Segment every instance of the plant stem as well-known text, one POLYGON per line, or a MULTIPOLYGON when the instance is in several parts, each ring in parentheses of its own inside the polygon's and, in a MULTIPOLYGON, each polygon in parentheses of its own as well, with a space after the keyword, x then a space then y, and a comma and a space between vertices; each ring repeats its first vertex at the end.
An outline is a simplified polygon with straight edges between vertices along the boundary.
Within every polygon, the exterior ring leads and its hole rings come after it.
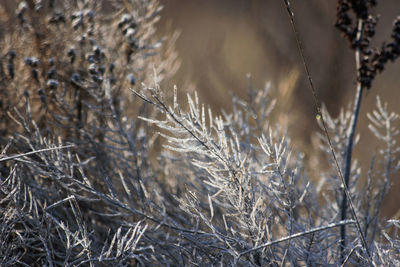
MULTIPOLYGON (((348 198, 351 213, 363 247, 365 250, 366 256, 369 266, 376 266, 371 259, 368 247, 359 222, 352 200, 351 195, 348 189, 348 183, 350 175, 351 165, 351 155, 356 124, 358 119, 361 102, 362 90, 362 86, 360 77, 361 57, 360 44, 364 25, 364 21, 362 19, 358 19, 355 53, 356 57, 357 79, 357 85, 356 100, 351 122, 351 126, 347 135, 349 137, 346 156, 347 157, 346 162, 346 170, 348 170, 347 179, 343 175, 336 156, 327 128, 326 124, 321 112, 320 103, 315 89, 306 63, 300 38, 295 26, 294 18, 294 14, 291 9, 289 0, 284 0, 285 5, 294 31, 299 51, 309 82, 313 95, 317 113, 321 117, 321 121, 330 149, 333 158, 337 169, 338 174, 343 186, 343 194, 341 212, 342 217, 346 218, 347 200, 348 198)), ((345 240, 346 234, 345 226, 341 225, 340 255, 342 263, 345 260, 344 253, 346 242, 345 240)))
MULTIPOLYGON (((345 159, 345 163, 344 180, 347 188, 349 184, 351 170, 352 154, 354 142, 355 131, 359 115, 361 104, 362 99, 363 87, 360 78, 361 56, 359 44, 362 36, 363 20, 359 18, 358 22, 357 35, 356 39, 357 43, 355 50, 355 58, 357 73, 357 84, 354 107, 347 135, 348 136, 347 145, 347 149, 345 159)), ((344 252, 346 245, 346 226, 342 224, 341 229, 341 239, 340 246, 342 264, 345 258, 344 252)), ((347 198, 345 190, 343 190, 342 200, 341 207, 341 220, 345 220, 347 212, 347 198)))

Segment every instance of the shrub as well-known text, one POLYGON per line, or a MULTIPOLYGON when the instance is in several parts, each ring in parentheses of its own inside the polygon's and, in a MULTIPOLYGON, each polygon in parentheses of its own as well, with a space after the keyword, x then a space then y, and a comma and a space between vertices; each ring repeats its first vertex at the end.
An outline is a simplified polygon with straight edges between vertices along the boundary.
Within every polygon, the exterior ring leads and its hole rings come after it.
MULTIPOLYGON (((316 90, 312 87, 319 121, 324 133, 321 137, 321 148, 331 162, 328 171, 307 169, 303 154, 294 150, 285 127, 268 122, 275 103, 268 92, 269 84, 262 90, 249 89, 249 101, 232 98, 233 112, 215 116, 196 96, 187 95, 187 109, 179 106, 176 87, 172 94, 161 89, 160 82, 173 74, 177 66, 172 37, 163 50, 154 36, 154 26, 160 9, 156 1, 131 0, 98 4, 82 0, 78 4, 50 1, 42 4, 32 1, 21 1, 2 36, 2 55, 0 67, 2 102, 1 169, 0 214, 0 261, 2 266, 44 266, 65 265, 69 266, 183 265, 236 265, 240 266, 291 265, 400 265, 399 220, 379 221, 379 211, 390 184, 389 177, 398 170, 396 135, 398 119, 378 97, 376 110, 367 115, 371 121, 370 129, 383 144, 380 154, 372 157, 366 185, 359 184, 361 170, 351 156, 358 111, 343 110, 338 118, 332 118, 326 109, 320 108, 316 90), (156 143, 153 133, 157 127, 165 141, 156 143), (317 184, 308 178, 308 172, 318 173, 319 180, 317 184), (11 26, 13 18, 20 24, 11 26), (167 104, 171 96, 173 100, 171 106, 167 104)), ((361 101, 362 89, 371 86, 374 77, 360 65, 356 100, 361 101), (369 75, 367 84, 363 75, 369 75)), ((342 12, 358 11, 355 1, 339 1, 339 7, 350 6, 342 12)), ((367 53, 357 44, 361 34, 355 34, 352 46, 357 54, 367 53)), ((294 18, 289 2, 285 0, 294 29, 294 18)), ((364 13, 356 14, 359 24, 365 21, 364 13)), ((354 33, 360 33, 364 28, 359 26, 354 33)))

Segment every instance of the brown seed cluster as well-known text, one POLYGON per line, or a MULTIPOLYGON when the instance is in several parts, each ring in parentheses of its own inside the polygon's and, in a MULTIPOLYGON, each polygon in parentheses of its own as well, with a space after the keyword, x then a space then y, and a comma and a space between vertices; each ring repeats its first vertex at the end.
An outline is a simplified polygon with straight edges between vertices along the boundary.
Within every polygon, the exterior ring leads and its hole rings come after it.
POLYGON ((374 0, 339 0, 337 7, 337 17, 335 26, 342 32, 345 38, 349 41, 350 45, 353 50, 359 50, 361 54, 361 65, 358 71, 358 79, 364 88, 370 88, 376 75, 384 70, 386 63, 389 61, 393 62, 400 56, 400 16, 395 19, 391 36, 391 40, 383 42, 379 47, 371 47, 371 41, 374 35, 379 16, 372 14, 372 9, 378 2, 374 0), (361 39, 357 40, 358 25, 356 21, 362 20, 361 39))

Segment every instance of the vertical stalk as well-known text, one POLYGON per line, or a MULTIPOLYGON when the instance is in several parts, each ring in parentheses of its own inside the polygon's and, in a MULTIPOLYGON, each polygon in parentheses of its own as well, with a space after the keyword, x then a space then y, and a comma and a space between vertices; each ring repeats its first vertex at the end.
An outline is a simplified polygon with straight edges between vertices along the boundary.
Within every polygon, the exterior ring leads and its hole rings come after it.
MULTIPOLYGON (((357 85, 353 112, 351 117, 350 126, 347 133, 347 149, 345 157, 345 163, 344 180, 347 188, 349 184, 351 170, 352 154, 354 142, 355 131, 359 115, 361 104, 362 99, 363 87, 360 79, 361 77, 360 73, 361 63, 360 41, 361 41, 364 24, 362 19, 358 19, 357 35, 356 40, 355 54, 355 58, 357 73, 357 85)), ((345 225, 342 225, 340 230, 341 234, 340 248, 341 254, 341 260, 343 264, 345 257, 344 252, 346 245, 346 229, 345 225)), ((347 210, 347 198, 345 190, 343 190, 341 208, 341 220, 346 220, 347 210)))
MULTIPOLYGON (((312 92, 317 113, 317 116, 320 116, 325 135, 329 144, 330 150, 336 166, 338 175, 342 183, 343 189, 343 194, 341 210, 341 214, 344 218, 346 217, 347 203, 347 198, 349 203, 351 213, 354 220, 357 231, 366 255, 369 266, 375 266, 375 265, 371 258, 366 240, 363 234, 352 200, 351 195, 348 189, 348 184, 350 175, 352 151, 354 135, 360 109, 363 87, 361 81, 361 53, 360 46, 364 24, 364 22, 360 17, 358 20, 356 40, 355 48, 357 75, 357 88, 354 111, 353 111, 350 128, 347 134, 348 138, 348 143, 346 157, 346 161, 347 178, 345 179, 338 162, 324 119, 321 113, 320 103, 315 89, 312 80, 304 55, 302 46, 299 35, 296 28, 294 20, 294 14, 291 9, 289 0, 283 0, 288 13, 296 40, 298 48, 310 86, 312 92)), ((344 252, 346 244, 346 229, 342 225, 341 229, 340 252, 341 261, 345 262, 344 252)))

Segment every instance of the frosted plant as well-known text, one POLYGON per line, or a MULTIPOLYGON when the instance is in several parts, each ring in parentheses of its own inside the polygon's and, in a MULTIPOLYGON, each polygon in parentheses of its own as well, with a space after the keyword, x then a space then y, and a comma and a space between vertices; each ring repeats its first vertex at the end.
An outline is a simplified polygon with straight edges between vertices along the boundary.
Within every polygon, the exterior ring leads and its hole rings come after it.
MULTIPOLYGON (((292 157, 290 140, 284 130, 279 127, 268 127, 267 133, 256 139, 256 133, 260 128, 256 121, 258 116, 269 116, 256 109, 249 110, 251 103, 247 104, 234 98, 233 102, 242 104, 235 105, 232 114, 213 116, 211 110, 200 104, 196 94, 192 97, 188 94, 188 111, 183 111, 177 101, 175 87, 173 105, 169 107, 165 104, 160 88, 156 86, 139 92, 133 91, 136 95, 159 109, 164 116, 164 120, 145 118, 141 118, 161 128, 160 135, 166 139, 165 148, 171 152, 164 152, 160 158, 167 166, 174 163, 175 169, 168 169, 168 179, 177 179, 176 186, 181 188, 177 192, 187 192, 175 197, 187 216, 183 225, 195 225, 198 231, 191 239, 200 243, 205 242, 207 248, 184 253, 194 261, 201 259, 204 264, 204 252, 212 263, 221 259, 227 264, 243 264, 248 261, 255 265, 289 262, 293 264, 337 264, 341 259, 337 257, 338 243, 341 234, 336 227, 347 224, 354 224, 354 220, 340 221, 341 186, 335 171, 335 163, 331 162, 333 174, 322 175, 320 179, 326 179, 327 188, 318 195, 316 188, 306 175, 303 167, 301 154, 292 157), (279 242, 273 242, 285 236, 290 237, 279 242), (326 200, 321 204, 318 198, 322 196, 326 200), (297 234, 297 238, 289 238, 297 234)), ((375 223, 374 230, 365 228, 372 220, 367 214, 371 211, 364 204, 378 203, 367 187, 368 194, 359 188, 360 169, 354 164, 349 188, 359 215, 366 220, 363 225, 366 235, 379 230, 375 223)), ((332 133, 333 146, 336 151, 344 151, 346 147, 346 130, 349 124, 350 112, 342 112, 338 119, 332 119, 325 110, 323 114, 332 133)), ((352 228, 348 233, 349 245, 349 256, 345 262, 366 263, 356 230, 352 228)), ((265 106, 273 103, 265 92, 259 94, 265 106)), ((378 189, 374 194, 384 195, 384 191, 378 189)), ((322 149, 330 155, 330 150, 323 145, 322 149)), ((263 109, 269 113, 271 109, 263 109)), ((374 221, 378 215, 374 213, 374 221)), ((339 163, 344 161, 339 157, 339 163)))
MULTIPOLYGON (((356 106, 351 110, 343 110, 337 119, 330 116, 327 109, 320 109, 316 98, 317 116, 325 134, 320 137, 322 151, 328 160, 328 168, 307 169, 307 158, 295 148, 285 127, 272 120, 275 103, 271 96, 269 83, 262 91, 249 88, 248 100, 232 97, 233 112, 213 111, 205 104, 201 104, 197 94, 187 96, 187 107, 178 101, 176 87, 172 94, 162 90, 161 82, 173 74, 177 66, 172 44, 176 36, 168 43, 154 37, 154 28, 160 9, 158 1, 109 1, 110 8, 105 14, 101 2, 20 1, 13 13, 18 24, 10 23, 1 42, 0 74, 2 102, 0 146, 0 266, 151 266, 155 265, 178 266, 301 266, 357 265, 400 266, 399 221, 393 219, 384 221, 379 217, 384 197, 390 186, 390 179, 398 172, 398 115, 391 113, 378 97, 376 110, 367 115, 371 121, 370 129, 384 146, 372 159, 368 171, 359 167, 351 155, 358 138, 355 132, 363 88, 368 88, 376 74, 388 60, 397 58, 397 35, 393 36, 390 53, 376 55, 360 65, 356 106), (368 177, 366 185, 361 183, 363 176, 368 177), (165 52, 162 57, 161 44, 165 52)), ((359 16, 360 26, 355 28, 346 18, 348 10, 360 12, 345 1, 339 1, 338 25, 351 42, 362 40, 361 33, 375 25, 373 20, 359 16)), ((358 56, 368 51, 355 45, 358 56)), ((290 12, 290 18, 294 26, 294 17, 290 12)), ((395 23, 394 34, 399 29, 395 23)), ((366 41, 372 37, 370 31, 366 41)))

